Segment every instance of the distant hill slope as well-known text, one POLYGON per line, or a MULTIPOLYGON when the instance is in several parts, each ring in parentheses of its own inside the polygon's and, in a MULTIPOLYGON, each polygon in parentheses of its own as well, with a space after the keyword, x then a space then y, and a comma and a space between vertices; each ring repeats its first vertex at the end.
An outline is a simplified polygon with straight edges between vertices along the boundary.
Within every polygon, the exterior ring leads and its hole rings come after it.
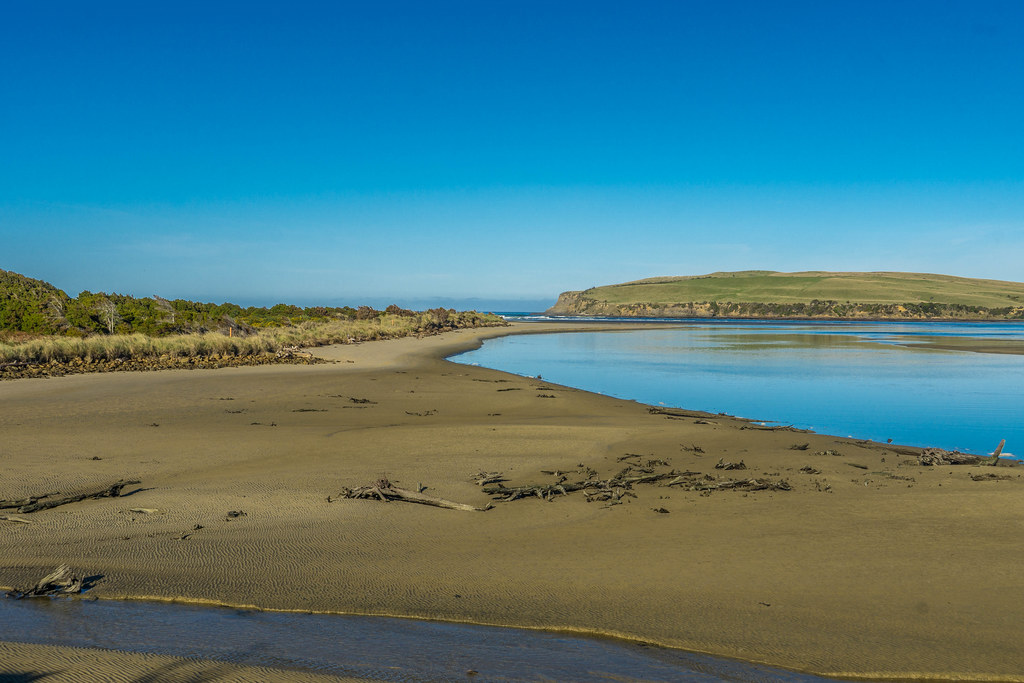
POLYGON ((740 271, 694 276, 653 278, 562 293, 554 307, 546 312, 551 315, 587 315, 641 317, 697 317, 943 319, 1024 319, 1024 283, 966 278, 933 274, 888 272, 808 272, 740 271))

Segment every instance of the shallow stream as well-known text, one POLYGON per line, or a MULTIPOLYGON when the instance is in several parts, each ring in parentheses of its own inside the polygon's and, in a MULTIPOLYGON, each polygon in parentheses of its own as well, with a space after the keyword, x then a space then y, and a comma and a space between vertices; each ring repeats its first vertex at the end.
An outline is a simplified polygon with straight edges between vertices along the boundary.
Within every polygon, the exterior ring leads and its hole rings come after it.
POLYGON ((267 612, 160 603, 51 599, 13 600, 0 598, 0 640, 151 653, 269 667, 302 670, 381 681, 417 682, 436 681, 667 681, 806 682, 833 680, 709 656, 609 639, 529 630, 376 617, 267 612))

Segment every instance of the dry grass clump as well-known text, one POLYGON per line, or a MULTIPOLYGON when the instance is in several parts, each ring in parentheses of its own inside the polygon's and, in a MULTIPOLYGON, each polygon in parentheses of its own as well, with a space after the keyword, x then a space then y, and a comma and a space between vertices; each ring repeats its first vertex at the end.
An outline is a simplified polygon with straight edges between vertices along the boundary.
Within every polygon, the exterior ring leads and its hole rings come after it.
POLYGON ((414 316, 385 314, 377 318, 365 320, 309 322, 287 327, 265 328, 257 334, 231 337, 215 332, 154 337, 141 334, 117 335, 96 335, 83 338, 50 336, 30 339, 26 341, 0 340, 0 363, 64 363, 79 359, 87 362, 168 357, 237 357, 272 353, 289 346, 304 347, 402 337, 453 327, 472 327, 503 324, 500 317, 461 313, 439 321, 435 315, 425 313, 414 316))

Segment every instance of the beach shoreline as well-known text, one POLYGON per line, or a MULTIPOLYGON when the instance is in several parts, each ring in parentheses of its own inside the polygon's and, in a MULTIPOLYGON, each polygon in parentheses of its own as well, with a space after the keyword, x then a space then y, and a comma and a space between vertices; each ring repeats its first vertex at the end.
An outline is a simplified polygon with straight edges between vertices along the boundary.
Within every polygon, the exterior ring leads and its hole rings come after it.
POLYGON ((140 489, 123 499, 89 501, 32 514, 32 524, 0 526, 0 585, 29 585, 62 561, 105 578, 92 591, 97 598, 202 601, 277 610, 383 615, 602 634, 844 678, 1024 680, 1013 624, 1024 618, 1016 569, 1024 558, 1018 546, 1024 481, 1008 467, 1003 481, 973 481, 968 466, 917 466, 902 448, 811 433, 752 429, 750 421, 718 415, 650 413, 648 406, 444 359, 498 335, 626 328, 629 324, 531 323, 312 350, 325 364, 15 379, 2 384, 5 483, 0 498, 124 477, 140 479, 140 489), (610 477, 629 453, 715 478, 733 474, 714 469, 717 460, 744 461, 748 477, 788 480, 791 491, 692 491, 640 485, 625 503, 608 508, 576 496, 499 503, 487 513, 467 513, 399 503, 328 499, 341 488, 363 485, 382 475, 448 499, 481 505, 491 500, 471 479, 477 471, 502 471, 515 484, 552 480, 545 472, 587 467, 610 477))

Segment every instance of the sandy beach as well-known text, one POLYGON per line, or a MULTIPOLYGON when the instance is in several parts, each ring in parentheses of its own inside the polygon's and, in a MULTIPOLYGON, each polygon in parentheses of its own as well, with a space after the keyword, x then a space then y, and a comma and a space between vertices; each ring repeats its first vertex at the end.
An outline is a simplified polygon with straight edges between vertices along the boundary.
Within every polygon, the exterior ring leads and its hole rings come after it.
MULTIPOLYGON (((0 521, 0 586, 27 587, 61 563, 101 579, 88 595, 103 599, 161 599, 285 610, 402 616, 604 634, 839 677, 1023 681, 1024 568, 1024 469, 983 468, 1008 478, 975 482, 970 466, 920 466, 910 450, 818 434, 764 430, 731 417, 652 413, 643 405, 442 359, 501 334, 582 328, 580 324, 522 324, 314 350, 324 364, 82 375, 0 382, 0 498, 10 499, 127 479, 140 481, 121 498, 86 501, 25 515, 30 525, 0 521), (788 482, 792 489, 691 491, 655 484, 639 485, 618 505, 586 501, 583 494, 497 503, 487 512, 461 512, 398 502, 337 499, 339 491, 386 477, 400 486, 480 507, 492 501, 472 479, 477 472, 503 472, 510 485, 555 482, 555 472, 616 474, 630 453, 636 462, 663 461, 677 471, 788 482), (718 461, 746 463, 742 472, 715 470, 718 461)), ((42 680, 86 680, 96 671, 144 672, 177 665, 174 659, 0 643, 0 675, 63 670, 42 680)), ((244 667, 224 667, 202 680, 247 680, 244 667)), ((296 680, 327 680, 321 676, 287 673, 296 680)))

